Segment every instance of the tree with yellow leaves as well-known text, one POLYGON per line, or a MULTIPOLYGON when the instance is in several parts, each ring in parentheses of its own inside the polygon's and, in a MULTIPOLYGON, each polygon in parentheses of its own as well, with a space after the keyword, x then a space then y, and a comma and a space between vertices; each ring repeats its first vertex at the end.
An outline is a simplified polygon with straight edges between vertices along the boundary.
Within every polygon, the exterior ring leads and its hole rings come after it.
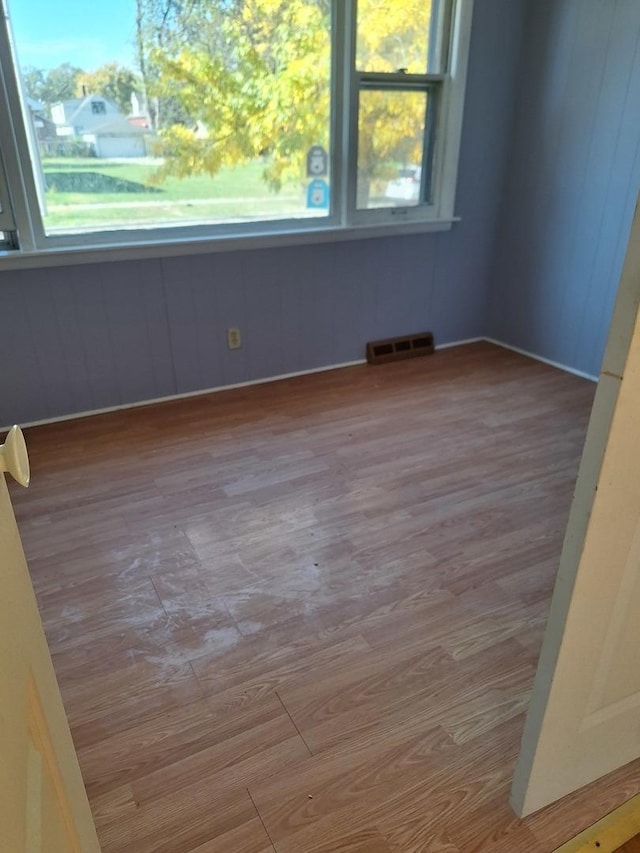
MULTIPOLYGON (((306 153, 312 145, 330 146, 331 4, 329 0, 189 0, 178 6, 171 0, 165 0, 164 30, 160 18, 145 31, 155 33, 154 41, 145 46, 145 60, 150 70, 148 88, 153 97, 177 102, 189 120, 162 128, 160 134, 164 164, 160 173, 182 177, 200 173, 214 174, 223 166, 232 166, 264 157, 265 179, 276 190, 287 180, 303 178, 306 153)), ((391 178, 399 164, 421 163, 426 98, 417 94, 372 89, 362 93, 360 104, 358 168, 360 180, 368 187, 375 178, 391 178)), ((432 0, 359 0, 356 68, 360 71, 426 73, 432 0)), ((150 0, 157 16, 159 0, 150 0)))
POLYGON ((92 71, 83 71, 78 74, 76 88, 76 95, 81 96, 85 94, 100 94, 115 103, 123 114, 128 115, 131 110, 131 97, 134 92, 139 91, 140 85, 140 80, 131 70, 114 62, 109 62, 92 71))

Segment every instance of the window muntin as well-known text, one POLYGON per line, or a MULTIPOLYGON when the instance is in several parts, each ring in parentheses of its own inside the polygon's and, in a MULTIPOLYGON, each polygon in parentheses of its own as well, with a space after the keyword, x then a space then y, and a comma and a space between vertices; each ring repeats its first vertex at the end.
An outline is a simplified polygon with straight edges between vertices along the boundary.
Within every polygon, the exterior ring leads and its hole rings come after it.
MULTIPOLYGON (((325 66, 326 138, 315 137, 315 144, 328 152, 324 173, 319 178, 298 163, 298 174, 304 173, 304 211, 300 216, 277 208, 284 194, 270 196, 271 205, 252 216, 229 216, 228 209, 218 208, 223 215, 206 219, 198 215, 176 221, 173 210, 163 218, 145 217, 138 204, 130 204, 126 223, 83 207, 82 200, 58 195, 57 202, 68 201, 74 217, 66 227, 52 217, 45 229, 36 204, 39 197, 45 209, 48 190, 40 170, 32 170, 25 152, 37 122, 24 118, 21 126, 17 95, 8 94, 18 144, 10 159, 21 163, 22 178, 11 181, 17 185, 19 228, 23 247, 29 252, 50 248, 147 245, 168 246, 174 233, 177 241, 223 238, 227 246, 229 237, 276 235, 284 229, 289 243, 293 232, 348 228, 368 223, 373 226, 398 224, 397 214, 405 213, 404 222, 444 225, 452 221, 473 0, 427 0, 419 12, 428 23, 426 39, 415 34, 423 28, 411 23, 416 56, 426 50, 427 74, 412 73, 416 65, 396 71, 361 71, 356 68, 358 15, 377 0, 359 0, 359 10, 355 0, 301 0, 285 4, 270 0, 252 0, 251 5, 265 9, 320 6, 334 23, 322 50, 325 66), (357 164, 362 132, 367 125, 360 107, 360 98, 366 90, 411 95, 410 100, 426 99, 424 127, 415 121, 418 136, 423 132, 422 162, 408 163, 402 153, 396 158, 387 152, 385 158, 386 185, 406 177, 406 170, 412 170, 413 183, 421 181, 417 199, 414 185, 409 198, 392 198, 396 190, 389 191, 389 205, 363 206, 358 200, 357 164)), ((15 88, 13 62, 7 36, 0 26, 0 59, 9 89, 15 88)), ((304 90, 282 86, 294 104, 305 104, 304 90)), ((68 180, 63 174, 52 177, 54 195, 68 180)), ((266 24, 262 29, 263 43, 274 29, 266 24)), ((215 177, 220 179, 234 167, 225 165, 215 177)), ((386 35, 396 38, 399 29, 395 24, 386 35)), ((308 38, 300 26, 288 31, 308 38)), ((7 136, 0 133, 0 143, 6 147, 7 136)), ((201 188, 205 180, 190 176, 201 188)), ((164 0, 139 0, 157 5, 164 0)), ((286 32, 285 20, 277 31, 286 32)), ((136 98, 131 98, 133 113, 136 108, 136 98)), ((94 116, 94 121, 104 121, 105 116, 94 116)), ((416 3, 398 3, 409 8, 416 3)), ((96 209, 110 211, 106 204, 96 209)), ((227 183, 236 179, 226 174, 227 183)), ((227 0, 219 5, 231 8, 227 0)), ((18 0, 0 0, 4 4, 18 0)))

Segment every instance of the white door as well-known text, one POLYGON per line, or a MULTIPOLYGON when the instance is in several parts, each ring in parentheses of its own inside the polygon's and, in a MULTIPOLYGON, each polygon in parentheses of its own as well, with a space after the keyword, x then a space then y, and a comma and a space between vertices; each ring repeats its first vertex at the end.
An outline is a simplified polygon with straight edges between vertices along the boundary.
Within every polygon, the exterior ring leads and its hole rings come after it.
POLYGON ((566 535, 547 628, 512 790, 512 806, 522 817, 640 756, 640 323, 637 316, 640 299, 640 207, 636 213, 603 366, 590 423, 566 535))
MULTIPOLYGON (((33 592, 4 476, 0 473, 0 851, 11 853, 99 853, 99 847, 82 779, 33 592)), ((0 472, 8 470, 25 486, 28 482, 28 462, 21 433, 14 428, 2 449, 0 472)))

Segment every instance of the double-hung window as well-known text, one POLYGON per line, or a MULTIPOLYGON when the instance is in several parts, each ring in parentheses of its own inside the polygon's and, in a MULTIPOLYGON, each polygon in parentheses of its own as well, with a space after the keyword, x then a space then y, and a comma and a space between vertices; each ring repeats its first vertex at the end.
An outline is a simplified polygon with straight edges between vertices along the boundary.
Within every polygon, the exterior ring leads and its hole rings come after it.
POLYGON ((62 7, 47 0, 0 0, 4 5, 0 43, 0 257, 56 252, 144 246, 167 252, 198 244, 208 248, 242 239, 266 244, 450 227, 453 216, 473 0, 116 0, 109 14, 81 0, 64 0, 62 7))

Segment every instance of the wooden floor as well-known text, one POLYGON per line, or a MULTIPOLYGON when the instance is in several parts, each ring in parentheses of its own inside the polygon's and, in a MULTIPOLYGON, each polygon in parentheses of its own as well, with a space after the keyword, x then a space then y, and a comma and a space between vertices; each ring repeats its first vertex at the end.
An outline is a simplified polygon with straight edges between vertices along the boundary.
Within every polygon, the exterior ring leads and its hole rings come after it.
POLYGON ((470 853, 474 851, 547 853, 632 795, 640 787, 640 763, 522 822, 513 818, 507 800, 592 398, 594 385, 488 344, 475 344, 418 360, 372 368, 365 366, 28 430, 33 478, 29 492, 12 489, 18 520, 104 853, 470 853))

